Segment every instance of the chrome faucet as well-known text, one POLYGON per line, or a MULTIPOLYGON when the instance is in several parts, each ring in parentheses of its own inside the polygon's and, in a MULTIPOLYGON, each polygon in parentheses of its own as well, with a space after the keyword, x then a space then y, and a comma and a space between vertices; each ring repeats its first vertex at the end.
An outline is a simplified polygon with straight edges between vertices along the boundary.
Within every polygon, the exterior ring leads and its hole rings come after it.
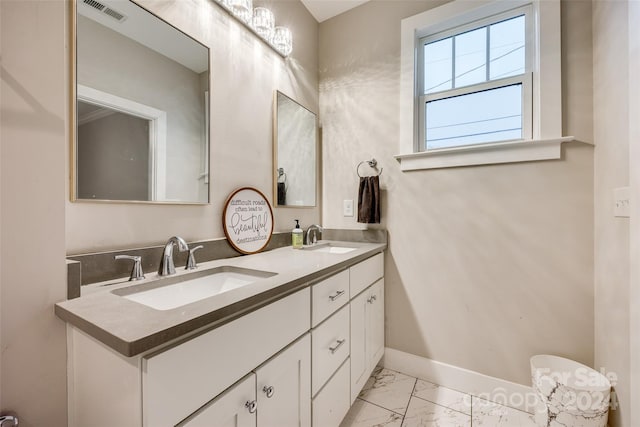
POLYGON ((172 275, 176 273, 173 258, 173 246, 177 245, 180 252, 186 251, 189 249, 187 244, 182 238, 177 236, 174 236, 170 238, 165 246, 158 271, 158 275, 165 276, 172 275))
POLYGON ((315 245, 317 242, 317 234, 318 232, 323 233, 323 229, 320 225, 314 224, 310 226, 309 226, 306 233, 306 239, 307 245, 315 245), (312 242, 310 239, 310 235, 311 231, 314 231, 313 238, 312 242))
MULTIPOLYGON (((134 261, 133 265, 129 280, 130 281, 141 280, 145 279, 141 263, 142 263, 142 257, 140 256, 121 255, 117 255, 113 257, 116 260, 124 259, 134 261)), ((1 423, 0 426, 1 427, 1 423)))

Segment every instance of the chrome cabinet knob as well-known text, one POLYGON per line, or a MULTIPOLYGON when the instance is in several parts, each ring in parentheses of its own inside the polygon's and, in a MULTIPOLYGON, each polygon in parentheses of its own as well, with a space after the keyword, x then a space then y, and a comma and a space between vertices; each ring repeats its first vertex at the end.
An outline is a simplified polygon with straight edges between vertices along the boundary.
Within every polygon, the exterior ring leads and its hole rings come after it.
POLYGON ((250 413, 252 414, 256 412, 257 408, 257 403, 254 399, 254 401, 247 401, 245 404, 245 406, 249 412, 250 413))
POLYGON ((271 398, 274 394, 274 387, 272 386, 267 386, 265 385, 262 390, 265 394, 266 394, 267 398, 271 398))

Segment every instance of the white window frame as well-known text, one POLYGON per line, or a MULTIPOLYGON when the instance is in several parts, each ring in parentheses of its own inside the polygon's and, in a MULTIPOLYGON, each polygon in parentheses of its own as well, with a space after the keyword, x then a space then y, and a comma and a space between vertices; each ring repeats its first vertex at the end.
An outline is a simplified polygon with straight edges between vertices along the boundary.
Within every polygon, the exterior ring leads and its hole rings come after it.
POLYGON ((562 137, 561 58, 560 0, 457 0, 403 20, 401 30, 400 154, 394 157, 400 162, 402 170, 411 170, 554 159, 561 158, 560 143, 573 140, 573 137, 562 137), (459 28, 518 8, 531 7, 533 53, 530 64, 531 98, 530 102, 531 122, 529 134, 522 140, 471 145, 423 151, 420 133, 416 132, 420 112, 418 50, 422 48, 421 38, 459 28))
MULTIPOLYGON (((534 44, 532 31, 533 25, 533 13, 531 5, 520 7, 445 31, 419 38, 416 56, 417 78, 416 84, 417 92, 416 97, 418 113, 417 125, 415 131, 417 135, 414 148, 416 152, 433 150, 426 147, 426 117, 425 110, 428 102, 495 89, 517 84, 522 84, 522 129, 523 139, 532 139, 532 84, 533 54, 534 44), (525 16, 525 68, 522 74, 494 80, 487 80, 476 84, 468 85, 425 94, 424 85, 424 45, 497 23, 523 15, 525 16)), ((489 62, 487 56, 487 74, 489 71, 489 62)), ((452 57, 452 65, 456 59, 452 57)), ((480 145, 476 143, 466 145, 480 145)))

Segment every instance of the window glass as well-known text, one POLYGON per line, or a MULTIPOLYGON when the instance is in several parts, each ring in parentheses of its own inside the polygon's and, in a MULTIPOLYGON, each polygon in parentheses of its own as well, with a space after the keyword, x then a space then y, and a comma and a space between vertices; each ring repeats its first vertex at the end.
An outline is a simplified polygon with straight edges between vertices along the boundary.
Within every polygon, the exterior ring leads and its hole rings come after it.
POLYGON ((487 27, 484 27, 455 36, 455 79, 454 86, 456 88, 483 82, 487 80, 486 66, 487 34, 487 27))
POLYGON ((490 35, 490 80, 508 77, 521 74, 525 72, 525 17, 524 15, 494 24, 489 27, 490 35))
POLYGON ((451 37, 424 45, 424 93, 432 93, 452 88, 452 52, 453 40, 451 37))
POLYGON ((426 102, 425 110, 426 130, 426 149, 448 148, 458 146, 519 139, 523 138, 522 127, 522 83, 508 86, 426 102))

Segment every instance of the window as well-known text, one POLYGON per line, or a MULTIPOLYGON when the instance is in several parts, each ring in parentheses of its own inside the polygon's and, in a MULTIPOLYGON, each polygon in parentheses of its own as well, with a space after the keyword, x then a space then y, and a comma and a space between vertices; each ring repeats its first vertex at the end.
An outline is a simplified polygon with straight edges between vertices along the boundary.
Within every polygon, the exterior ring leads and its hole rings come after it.
POLYGON ((419 42, 418 59, 419 120, 417 129, 420 151, 501 141, 531 139, 531 44, 527 35, 531 28, 530 8, 519 9, 447 31, 421 38, 419 42))
POLYGON ((560 158, 560 143, 573 138, 561 137, 560 0, 455 0, 402 21, 402 56, 400 130, 400 154, 396 156, 403 170, 560 158))

